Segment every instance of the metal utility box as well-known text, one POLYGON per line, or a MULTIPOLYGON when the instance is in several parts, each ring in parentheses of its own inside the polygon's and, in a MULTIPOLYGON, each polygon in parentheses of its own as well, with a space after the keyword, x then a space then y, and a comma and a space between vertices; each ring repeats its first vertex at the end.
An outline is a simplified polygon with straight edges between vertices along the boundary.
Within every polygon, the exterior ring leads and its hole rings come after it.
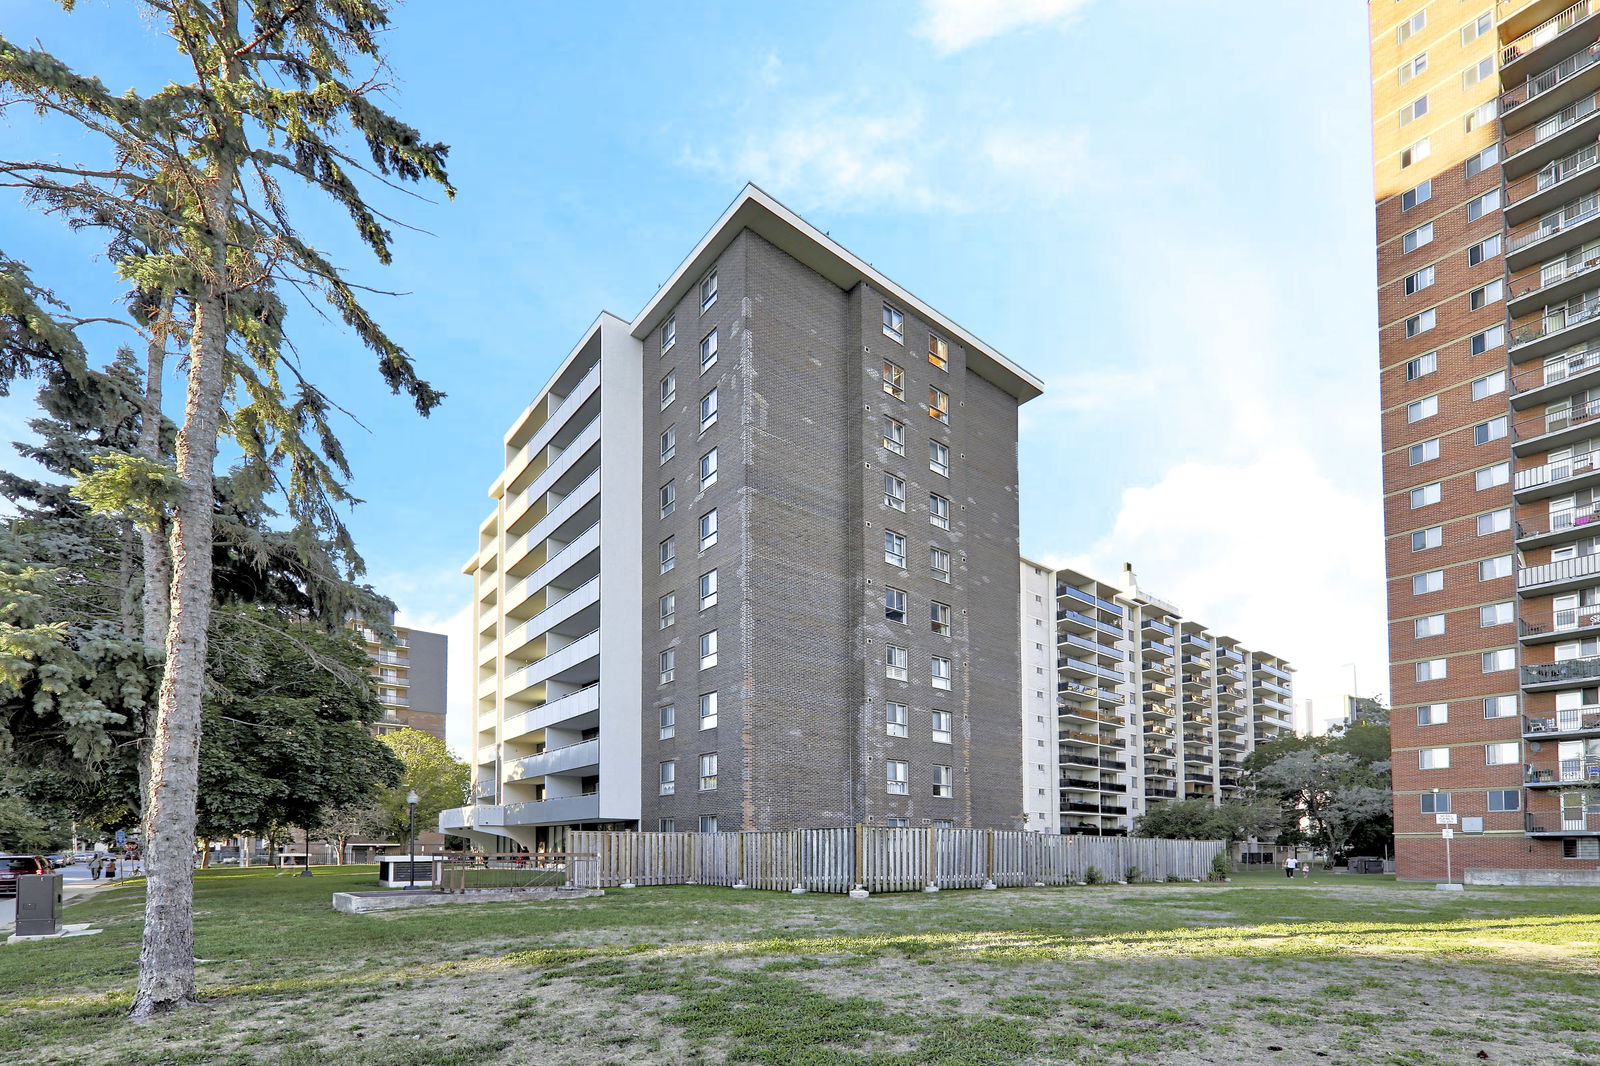
POLYGON ((378 858, 380 888, 432 888, 439 884, 442 876, 443 855, 385 855, 378 858))
POLYGON ((64 876, 58 873, 48 874, 24 875, 17 878, 15 936, 53 936, 59 932, 64 876))

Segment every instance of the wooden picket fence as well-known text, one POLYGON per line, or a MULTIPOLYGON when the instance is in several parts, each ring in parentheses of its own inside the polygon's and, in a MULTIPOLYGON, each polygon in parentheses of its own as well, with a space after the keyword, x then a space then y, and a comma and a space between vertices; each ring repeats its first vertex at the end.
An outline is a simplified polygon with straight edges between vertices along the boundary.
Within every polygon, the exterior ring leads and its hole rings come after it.
POLYGON ((858 885, 873 893, 919 891, 932 884, 941 889, 979 889, 990 883, 1002 887, 1074 884, 1089 881, 1092 868, 1101 880, 1204 880, 1224 842, 1040 834, 1020 831, 897 828, 858 826, 820 829, 705 833, 573 831, 568 849, 596 857, 571 871, 572 887, 601 888, 634 885, 702 884, 771 890, 845 893, 858 885))

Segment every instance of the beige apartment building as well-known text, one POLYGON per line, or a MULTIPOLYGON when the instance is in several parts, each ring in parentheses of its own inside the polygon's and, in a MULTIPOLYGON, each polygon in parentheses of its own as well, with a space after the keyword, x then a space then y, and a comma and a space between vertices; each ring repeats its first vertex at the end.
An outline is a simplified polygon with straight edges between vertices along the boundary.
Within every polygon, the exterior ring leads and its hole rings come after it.
POLYGON ((1116 584, 1073 569, 1054 570, 1024 557, 1021 561, 1022 700, 1025 828, 1045 832, 1125 835, 1152 805, 1177 799, 1225 800, 1240 787, 1241 762, 1258 744, 1294 734, 1293 670, 1285 659, 1222 634, 1140 587, 1130 566, 1116 584))

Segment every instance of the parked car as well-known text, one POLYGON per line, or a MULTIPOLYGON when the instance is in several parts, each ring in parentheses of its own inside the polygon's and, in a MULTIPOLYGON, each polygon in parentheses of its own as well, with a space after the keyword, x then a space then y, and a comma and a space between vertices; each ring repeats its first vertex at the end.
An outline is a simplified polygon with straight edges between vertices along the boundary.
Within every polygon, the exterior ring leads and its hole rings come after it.
POLYGON ((26 875, 51 873, 50 861, 40 856, 0 854, 0 895, 15 895, 17 891, 17 877, 26 875))
POLYGON ((52 867, 57 869, 72 865, 76 862, 75 856, 70 853, 52 853, 46 857, 52 867))

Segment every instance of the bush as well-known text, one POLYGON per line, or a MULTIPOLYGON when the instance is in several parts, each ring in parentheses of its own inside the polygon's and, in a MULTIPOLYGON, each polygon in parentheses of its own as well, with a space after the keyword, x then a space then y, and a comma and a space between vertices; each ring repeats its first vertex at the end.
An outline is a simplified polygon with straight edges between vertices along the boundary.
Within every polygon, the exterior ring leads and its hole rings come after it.
POLYGON ((1143 872, 1137 865, 1131 865, 1126 869, 1124 880, 1129 884, 1135 883, 1143 879, 1143 872))
POLYGON ((1092 885, 1097 885, 1105 883, 1105 879, 1097 867, 1091 865, 1087 870, 1084 877, 1085 884, 1092 885))
POLYGON ((1232 864, 1228 857, 1226 850, 1220 850, 1214 857, 1212 861, 1208 879, 1214 881, 1226 880, 1234 871, 1232 864))

